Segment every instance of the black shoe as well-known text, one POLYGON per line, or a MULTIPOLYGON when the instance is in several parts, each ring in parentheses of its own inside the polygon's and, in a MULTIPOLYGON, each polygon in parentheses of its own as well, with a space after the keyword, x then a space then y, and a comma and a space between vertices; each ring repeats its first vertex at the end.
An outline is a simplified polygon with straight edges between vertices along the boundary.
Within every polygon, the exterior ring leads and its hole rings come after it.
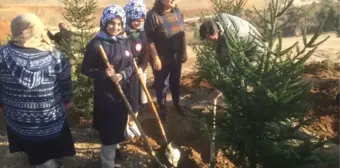
POLYGON ((184 110, 182 106, 178 105, 174 105, 175 108, 177 112, 183 116, 187 116, 187 112, 184 110))

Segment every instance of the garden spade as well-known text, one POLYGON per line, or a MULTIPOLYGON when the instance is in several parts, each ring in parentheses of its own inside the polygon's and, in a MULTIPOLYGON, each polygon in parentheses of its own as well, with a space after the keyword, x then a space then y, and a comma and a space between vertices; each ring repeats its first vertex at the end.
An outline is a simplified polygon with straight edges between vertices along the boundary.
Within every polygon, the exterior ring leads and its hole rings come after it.
POLYGON ((210 168, 214 168, 215 166, 216 155, 215 154, 215 144, 216 128, 216 118, 217 104, 217 100, 218 100, 221 95, 222 97, 222 93, 220 93, 214 98, 213 111, 213 125, 212 140, 210 148, 210 168))
POLYGON ((166 144, 166 146, 165 155, 167 159, 172 166, 177 167, 180 157, 181 156, 180 151, 172 142, 168 142, 168 140, 163 126, 160 119, 156 108, 154 104, 150 94, 143 79, 142 79, 141 75, 138 74, 138 67, 136 62, 134 58, 133 63, 135 68, 135 72, 138 76, 140 83, 147 97, 149 103, 151 107, 153 112, 155 115, 158 122, 158 124, 161 130, 162 135, 166 144))
MULTIPOLYGON (((119 83, 111 78, 112 81, 115 85, 125 104, 129 112, 136 124, 138 128, 141 133, 143 139, 151 154, 151 155, 156 162, 158 163, 161 168, 167 168, 165 165, 160 162, 151 146, 148 141, 146 137, 146 135, 142 128, 142 127, 134 113, 130 104, 119 83)), ((99 44, 99 50, 101 54, 100 54, 103 59, 107 68, 111 67, 111 65, 108 60, 107 56, 101 44, 99 44)))

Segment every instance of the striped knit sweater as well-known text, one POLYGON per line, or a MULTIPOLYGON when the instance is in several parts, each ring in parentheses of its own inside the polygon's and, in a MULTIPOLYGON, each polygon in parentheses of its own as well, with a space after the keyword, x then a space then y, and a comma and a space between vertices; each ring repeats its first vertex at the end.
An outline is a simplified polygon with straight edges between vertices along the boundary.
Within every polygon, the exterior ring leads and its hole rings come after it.
POLYGON ((43 52, 38 50, 32 49, 21 48, 12 44, 8 44, 0 49, 0 102, 4 109, 6 122, 8 129, 27 140, 47 140, 59 136, 65 120, 65 108, 64 104, 70 101, 72 85, 68 62, 58 51, 48 52, 43 52))

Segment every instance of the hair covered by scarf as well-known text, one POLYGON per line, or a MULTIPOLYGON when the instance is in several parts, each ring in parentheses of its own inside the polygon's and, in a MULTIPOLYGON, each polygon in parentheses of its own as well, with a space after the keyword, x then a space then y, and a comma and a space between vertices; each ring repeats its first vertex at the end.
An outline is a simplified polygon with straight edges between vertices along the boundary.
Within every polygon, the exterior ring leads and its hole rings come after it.
POLYGON ((34 48, 43 51, 52 51, 54 47, 51 42, 47 35, 47 32, 44 27, 43 23, 35 14, 31 13, 26 13, 28 14, 23 14, 19 15, 12 20, 11 23, 11 29, 12 37, 10 41, 10 42, 22 47, 27 48, 34 48))
POLYGON ((122 22, 123 30, 125 29, 126 19, 125 11, 124 10, 121 6, 117 5, 112 5, 108 6, 104 9, 102 17, 101 16, 100 26, 102 30, 105 30, 105 26, 106 26, 108 22, 117 17, 119 17, 120 18, 122 22))
POLYGON ((146 14, 146 8, 144 4, 143 5, 143 0, 131 0, 125 7, 124 9, 126 13, 128 23, 129 22, 130 22, 137 19, 144 18, 145 20, 146 14))
POLYGON ((113 40, 115 41, 119 39, 123 39, 127 37, 126 36, 124 32, 125 28, 126 20, 125 12, 123 8, 121 6, 117 5, 112 5, 108 6, 104 9, 103 14, 100 21, 100 28, 101 30, 95 35, 98 37, 103 38, 101 39, 113 40), (120 35, 114 36, 109 35, 106 30, 107 23, 118 16, 121 20, 122 24, 122 32, 120 35))

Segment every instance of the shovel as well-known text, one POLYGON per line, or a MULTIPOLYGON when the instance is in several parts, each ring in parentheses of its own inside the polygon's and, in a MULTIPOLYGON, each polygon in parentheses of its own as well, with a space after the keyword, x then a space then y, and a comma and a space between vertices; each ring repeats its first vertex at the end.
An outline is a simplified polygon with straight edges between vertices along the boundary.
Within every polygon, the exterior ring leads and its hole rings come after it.
MULTIPOLYGON (((167 168, 165 165, 160 162, 151 146, 148 141, 146 137, 146 135, 141 126, 137 118, 134 113, 130 104, 119 83, 111 78, 112 82, 114 83, 124 102, 127 108, 130 115, 131 115, 135 122, 138 128, 141 133, 142 137, 148 148, 154 160, 158 163, 161 168, 167 168)), ((99 44, 99 50, 103 59, 103 60, 108 68, 112 67, 111 66, 109 62, 106 54, 101 44, 99 44)))
POLYGON ((214 98, 213 111, 213 125, 212 140, 210 148, 210 168, 214 168, 215 166, 215 162, 216 158, 215 153, 215 144, 216 128, 216 115, 217 105, 217 101, 220 96, 222 96, 222 93, 220 93, 214 98))
POLYGON ((138 67, 136 62, 134 58, 133 63, 135 68, 135 72, 138 76, 140 83, 147 97, 149 103, 155 115, 158 122, 158 124, 161 130, 162 135, 166 144, 166 146, 165 155, 167 159, 172 166, 177 167, 180 157, 180 151, 172 142, 168 142, 168 140, 164 129, 158 114, 157 110, 155 106, 148 90, 142 78, 138 73, 138 67))

